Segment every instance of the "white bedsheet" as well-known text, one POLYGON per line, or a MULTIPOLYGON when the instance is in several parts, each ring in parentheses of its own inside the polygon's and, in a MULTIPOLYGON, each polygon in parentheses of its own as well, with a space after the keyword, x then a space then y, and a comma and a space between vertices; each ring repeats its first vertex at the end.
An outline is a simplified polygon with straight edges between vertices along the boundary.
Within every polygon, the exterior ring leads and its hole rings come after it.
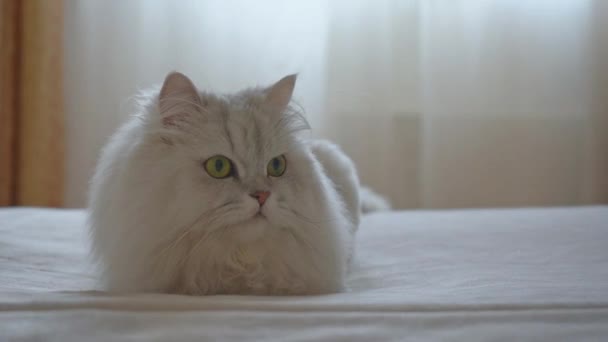
POLYGON ((201 297, 149 294, 113 296, 98 292, 93 270, 88 261, 84 212, 78 210, 0 209, 0 340, 69 341, 205 341, 228 339, 299 341, 336 340, 354 341, 415 340, 487 341, 491 340, 584 341, 608 341, 608 206, 540 209, 428 211, 383 213, 366 216, 361 227, 354 270, 349 278, 349 292, 324 296, 292 297, 213 296, 201 297))

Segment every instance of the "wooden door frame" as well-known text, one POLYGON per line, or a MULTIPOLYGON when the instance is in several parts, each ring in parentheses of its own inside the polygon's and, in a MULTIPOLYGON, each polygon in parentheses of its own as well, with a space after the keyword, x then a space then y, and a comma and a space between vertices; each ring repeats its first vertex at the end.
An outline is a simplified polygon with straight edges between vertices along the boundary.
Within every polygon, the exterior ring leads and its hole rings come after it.
POLYGON ((64 164, 63 62, 63 0, 0 0, 0 205, 55 206, 63 206, 64 164))

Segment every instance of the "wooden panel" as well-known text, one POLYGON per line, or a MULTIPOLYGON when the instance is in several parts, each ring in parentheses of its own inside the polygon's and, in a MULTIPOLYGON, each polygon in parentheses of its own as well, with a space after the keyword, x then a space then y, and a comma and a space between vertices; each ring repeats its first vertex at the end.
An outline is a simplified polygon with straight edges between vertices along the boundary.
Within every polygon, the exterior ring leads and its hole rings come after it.
POLYGON ((61 0, 21 0, 21 7, 21 58, 20 62, 18 138, 17 177, 17 192, 16 201, 17 205, 42 206, 61 206, 63 202, 64 152, 64 133, 62 60, 63 52, 63 5, 61 0))
POLYGON ((17 109, 16 94, 18 50, 18 0, 0 0, 0 206, 13 205, 15 200, 15 134, 17 109))

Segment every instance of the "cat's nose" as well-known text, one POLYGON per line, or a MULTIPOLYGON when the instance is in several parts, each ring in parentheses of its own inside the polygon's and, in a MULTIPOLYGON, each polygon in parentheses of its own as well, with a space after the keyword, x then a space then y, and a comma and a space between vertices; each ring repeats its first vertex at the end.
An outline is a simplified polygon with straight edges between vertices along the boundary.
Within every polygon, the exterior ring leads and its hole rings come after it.
POLYGON ((257 191, 249 195, 257 200, 260 206, 263 206, 265 202, 270 195, 270 192, 268 191, 257 191))

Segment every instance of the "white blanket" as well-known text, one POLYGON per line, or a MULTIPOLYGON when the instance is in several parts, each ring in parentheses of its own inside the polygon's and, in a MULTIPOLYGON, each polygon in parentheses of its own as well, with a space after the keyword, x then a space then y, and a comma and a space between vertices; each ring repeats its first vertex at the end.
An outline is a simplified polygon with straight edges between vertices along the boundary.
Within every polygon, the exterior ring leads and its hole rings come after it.
POLYGON ((333 295, 302 297, 213 296, 205 297, 147 294, 112 296, 100 292, 87 257, 87 237, 84 212, 78 210, 0 209, 0 340, 69 341, 192 341, 225 340, 335 341, 432 340, 483 341, 498 339, 510 341, 608 341, 608 207, 581 207, 575 208, 430 211, 380 213, 365 217, 358 238, 358 249, 347 292, 333 295))

